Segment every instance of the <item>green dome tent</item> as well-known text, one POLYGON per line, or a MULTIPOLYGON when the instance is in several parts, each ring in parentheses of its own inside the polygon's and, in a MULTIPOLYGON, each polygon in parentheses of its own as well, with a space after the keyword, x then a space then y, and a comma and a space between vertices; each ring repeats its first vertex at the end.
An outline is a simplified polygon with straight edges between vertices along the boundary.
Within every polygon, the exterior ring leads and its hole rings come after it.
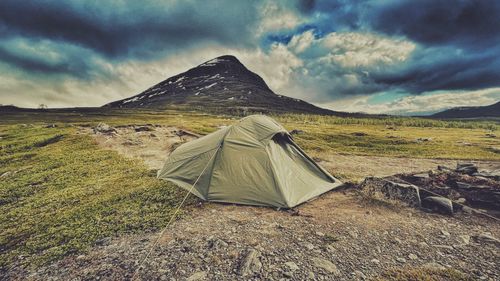
POLYGON ((171 153, 164 166, 158 173, 158 178, 168 180, 191 192, 203 200, 211 201, 286 208, 292 208, 342 184, 318 165, 299 148, 288 133, 279 123, 264 115, 254 115, 243 118, 235 124, 221 129, 215 132, 180 146, 171 153))

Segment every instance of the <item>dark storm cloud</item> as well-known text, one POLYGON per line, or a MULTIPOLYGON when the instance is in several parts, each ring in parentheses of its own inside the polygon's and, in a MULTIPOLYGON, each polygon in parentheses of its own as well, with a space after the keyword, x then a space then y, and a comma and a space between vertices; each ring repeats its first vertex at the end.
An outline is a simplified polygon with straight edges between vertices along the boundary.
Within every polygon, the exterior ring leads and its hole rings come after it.
POLYGON ((430 50, 419 50, 412 57, 409 63, 403 66, 384 73, 375 73, 371 75, 375 83, 383 85, 387 87, 403 88, 411 93, 419 93, 436 90, 474 90, 492 87, 498 87, 500 84, 500 60, 497 55, 500 51, 498 48, 481 53, 468 53, 470 54, 457 53, 447 48, 438 48, 430 50))
POLYGON ((68 75, 82 79, 89 79, 96 75, 105 75, 96 64, 92 58, 92 54, 88 51, 63 44, 55 44, 40 40, 15 39, 11 40, 0 41, 0 62, 23 70, 30 73, 49 76, 58 75, 68 75))
POLYGON ((411 1, 392 1, 373 7, 368 21, 372 29, 392 36, 396 35, 403 36, 421 44, 421 50, 414 55, 410 65, 397 73, 387 73, 382 77, 378 77, 377 81, 388 85, 402 87, 414 93, 420 93, 424 91, 437 90, 477 89, 500 86, 500 60, 499 56, 500 30, 500 1, 479 1, 467 0, 453 1, 433 0, 411 1))
POLYGON ((500 39, 500 1, 494 1, 460 0, 456 1, 442 0, 423 0, 417 1, 408 0, 404 1, 393 1, 375 6, 369 16, 371 26, 376 30, 392 35, 403 35, 413 40, 428 45, 453 44, 465 48, 479 49, 499 43, 500 39))
POLYGON ((27 69, 34 72, 39 72, 49 74, 53 74, 70 73, 76 76, 80 76, 82 73, 82 69, 75 70, 70 64, 64 63, 51 64, 39 60, 23 57, 12 53, 8 50, 4 49, 0 47, 0 61, 13 65, 23 69, 27 69))
POLYGON ((455 1, 441 0, 364 1, 325 0, 299 1, 299 10, 315 19, 314 25, 325 32, 336 31, 358 31, 376 33, 398 38, 406 38, 419 44, 419 47, 407 62, 398 67, 374 73, 371 76, 378 88, 400 88, 416 94, 426 91, 437 90, 475 89, 500 86, 500 29, 500 1, 459 0, 455 1))
POLYGON ((91 49, 104 56, 111 58, 129 57, 146 58, 162 55, 165 51, 205 41, 214 41, 233 46, 238 45, 251 44, 251 32, 257 19, 254 1, 170 1, 168 6, 164 1, 97 1, 93 2, 60 0, 39 1, 29 0, 1 0, 0 7, 0 29, 2 37, 15 36, 22 36, 47 39, 67 42, 91 49))

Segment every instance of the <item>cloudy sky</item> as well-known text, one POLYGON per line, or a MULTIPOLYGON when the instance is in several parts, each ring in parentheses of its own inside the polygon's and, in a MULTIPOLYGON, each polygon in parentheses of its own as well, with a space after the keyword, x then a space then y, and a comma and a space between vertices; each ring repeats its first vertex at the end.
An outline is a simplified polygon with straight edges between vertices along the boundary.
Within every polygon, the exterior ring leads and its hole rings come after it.
POLYGON ((217 56, 228 54, 236 55, 248 68, 262 76, 276 93, 303 99, 317 105, 337 110, 376 113, 411 114, 431 113, 454 106, 492 104, 500 99, 500 1, 489 0, 350 1, 346 0, 302 1, 245 1, 223 0, 200 1, 180 0, 94 0, 0 0, 0 104, 12 104, 25 107, 36 107, 43 102, 50 107, 95 106, 134 95, 162 80, 217 56))

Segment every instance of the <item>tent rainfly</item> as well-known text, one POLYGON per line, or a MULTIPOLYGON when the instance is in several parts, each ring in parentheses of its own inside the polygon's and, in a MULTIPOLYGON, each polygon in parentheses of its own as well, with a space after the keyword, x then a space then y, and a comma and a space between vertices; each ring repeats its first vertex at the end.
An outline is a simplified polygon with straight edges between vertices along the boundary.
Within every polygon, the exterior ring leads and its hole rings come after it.
POLYGON ((221 129, 208 135, 181 145, 170 154, 164 166, 158 173, 158 178, 173 182, 181 187, 190 191, 201 199, 209 201, 286 208, 292 208, 342 184, 312 160, 293 140, 287 131, 278 123, 269 117, 262 115, 254 115, 243 118, 235 124, 221 129))

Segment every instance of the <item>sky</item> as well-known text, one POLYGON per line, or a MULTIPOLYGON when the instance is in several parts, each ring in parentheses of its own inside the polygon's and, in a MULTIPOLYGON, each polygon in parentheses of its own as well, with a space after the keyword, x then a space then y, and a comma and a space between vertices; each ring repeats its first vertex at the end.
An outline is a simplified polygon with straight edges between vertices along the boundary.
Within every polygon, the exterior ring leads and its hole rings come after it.
POLYGON ((230 0, 193 1, 189 0, 86 0, 0 0, 0 104, 11 104, 23 107, 37 107, 40 103, 53 107, 98 106, 116 100, 132 96, 169 77, 221 55, 234 55, 251 70, 262 76, 274 92, 307 101, 322 107, 342 111, 409 115, 428 114, 456 106, 488 105, 500 100, 500 0, 401 0, 397 1, 329 0, 238 1, 230 0))

